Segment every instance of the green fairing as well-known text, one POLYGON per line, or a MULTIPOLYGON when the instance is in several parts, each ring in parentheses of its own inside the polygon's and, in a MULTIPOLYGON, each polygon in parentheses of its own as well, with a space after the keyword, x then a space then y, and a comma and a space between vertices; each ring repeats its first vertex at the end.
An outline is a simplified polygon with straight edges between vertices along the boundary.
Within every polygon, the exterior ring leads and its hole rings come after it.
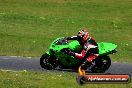
POLYGON ((111 43, 101 42, 102 43, 98 43, 99 50, 99 54, 102 55, 102 54, 106 54, 117 48, 117 45, 111 43))
MULTIPOLYGON (((83 48, 83 46, 82 48, 77 40, 69 41, 69 43, 65 44, 59 44, 61 45, 57 44, 59 45, 56 44, 59 39, 63 39, 62 38, 58 38, 52 42, 49 48, 49 52, 48 50, 47 54, 56 56, 65 66, 74 66, 74 65, 79 63, 79 59, 77 59, 72 56, 67 55, 59 51, 65 48, 68 48, 73 51, 79 53, 81 53, 81 51, 83 48)), ((111 43, 101 42, 102 43, 98 43, 99 51, 99 55, 109 54, 109 53, 117 48, 117 45, 111 43)))

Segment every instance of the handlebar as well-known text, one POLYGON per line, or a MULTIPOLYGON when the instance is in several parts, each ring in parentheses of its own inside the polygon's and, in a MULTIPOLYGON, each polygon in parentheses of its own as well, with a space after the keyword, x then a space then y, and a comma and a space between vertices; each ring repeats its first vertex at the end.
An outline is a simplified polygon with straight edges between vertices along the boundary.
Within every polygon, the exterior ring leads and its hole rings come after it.
POLYGON ((57 42, 56 40, 56 45, 64 45, 68 44, 68 42, 67 38, 63 38, 59 39, 57 42))

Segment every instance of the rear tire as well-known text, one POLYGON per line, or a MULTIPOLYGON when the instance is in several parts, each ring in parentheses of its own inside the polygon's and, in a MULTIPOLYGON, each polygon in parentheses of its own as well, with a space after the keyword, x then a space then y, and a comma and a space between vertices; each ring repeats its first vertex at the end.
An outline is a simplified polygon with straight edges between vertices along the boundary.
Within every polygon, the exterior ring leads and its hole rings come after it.
POLYGON ((91 62, 94 63, 93 67, 91 69, 92 72, 95 73, 103 73, 107 70, 108 70, 111 64, 111 58, 110 60, 109 56, 104 55, 106 56, 100 56, 91 62))

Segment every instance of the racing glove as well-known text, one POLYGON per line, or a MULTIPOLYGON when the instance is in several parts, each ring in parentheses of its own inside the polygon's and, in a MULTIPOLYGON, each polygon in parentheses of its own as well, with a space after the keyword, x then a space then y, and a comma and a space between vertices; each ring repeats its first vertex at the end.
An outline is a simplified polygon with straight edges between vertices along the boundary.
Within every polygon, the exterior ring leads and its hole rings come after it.
POLYGON ((70 37, 65 38, 68 40, 69 40, 72 38, 70 37))

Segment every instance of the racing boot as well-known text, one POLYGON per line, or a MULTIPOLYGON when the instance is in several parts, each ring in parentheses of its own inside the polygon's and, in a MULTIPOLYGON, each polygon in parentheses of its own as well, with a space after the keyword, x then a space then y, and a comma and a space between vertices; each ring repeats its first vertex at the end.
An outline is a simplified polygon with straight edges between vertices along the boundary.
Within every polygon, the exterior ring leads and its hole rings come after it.
POLYGON ((78 70, 80 76, 81 75, 85 75, 87 73, 85 71, 88 65, 90 64, 88 60, 86 59, 81 65, 78 70))
POLYGON ((86 74, 85 69, 86 71, 87 67, 89 67, 92 61, 93 60, 98 56, 92 55, 91 55, 87 58, 86 59, 79 68, 78 71, 80 76, 81 75, 85 75, 86 74))

